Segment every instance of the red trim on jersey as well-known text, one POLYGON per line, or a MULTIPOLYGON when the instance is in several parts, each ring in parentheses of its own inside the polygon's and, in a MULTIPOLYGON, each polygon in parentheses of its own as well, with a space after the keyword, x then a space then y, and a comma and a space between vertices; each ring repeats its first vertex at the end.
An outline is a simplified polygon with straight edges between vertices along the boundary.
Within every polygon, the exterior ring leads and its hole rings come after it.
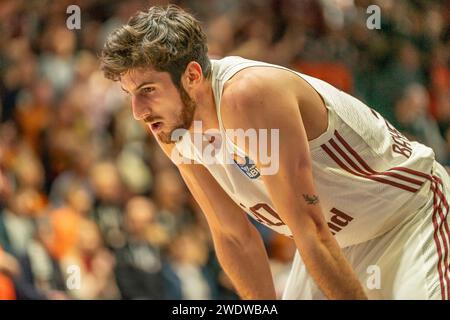
POLYGON ((374 116, 378 119, 379 119, 378 113, 374 110, 371 108, 370 109, 370 110, 374 116))
POLYGON ((379 172, 371 168, 367 163, 335 129, 334 135, 343 147, 342 147, 332 138, 327 142, 332 146, 334 150, 331 150, 325 143, 321 147, 341 168, 354 175, 359 176, 393 186, 413 193, 418 191, 425 182, 425 180, 415 178, 391 171, 401 171, 417 177, 424 178, 431 181, 431 176, 412 169, 401 167, 394 167, 383 172, 379 172), (350 168, 341 160, 336 156, 336 152, 341 156, 350 167, 350 168), (381 177, 380 176, 390 177, 396 179, 397 181, 388 180, 381 177), (418 188, 402 183, 406 182, 417 185, 418 188), (349 156, 350 154, 354 157, 355 161, 349 156))
MULTIPOLYGON (((341 143, 358 161, 366 170, 374 174, 388 175, 387 171, 396 170, 406 172, 410 174, 418 176, 423 178, 430 179, 429 175, 423 173, 409 168, 399 167, 394 167, 390 169, 385 172, 378 172, 371 168, 357 152, 351 147, 339 133, 336 129, 334 134, 341 143)), ((422 185, 424 181, 421 182, 417 180, 411 179, 415 181, 408 180, 412 178, 410 178, 396 174, 391 176, 393 176, 403 180, 417 184, 418 181, 422 185)), ((332 138, 329 142, 331 143, 332 138)))
POLYGON ((369 173, 365 172, 356 165, 352 160, 336 143, 333 139, 330 139, 330 143, 334 148, 347 162, 351 166, 360 173, 367 176, 380 175, 384 176, 388 176, 414 184, 421 186, 423 185, 424 181, 420 181, 409 177, 404 176, 400 174, 392 172, 378 172, 374 170, 371 169, 371 173, 369 173))
POLYGON ((449 274, 450 268, 449 259, 449 248, 450 234, 447 219, 449 208, 448 203, 444 195, 439 188, 440 184, 442 187, 442 180, 436 176, 432 176, 432 189, 434 197, 433 199, 434 207, 433 219, 434 233, 434 239, 437 247, 438 255, 438 268, 441 292, 442 299, 450 299, 450 278, 449 274), (440 239, 442 239, 444 250, 444 254, 442 257, 442 252, 440 244, 440 239), (444 205, 446 211, 445 216, 440 205, 444 205), (437 221, 437 216, 438 214, 441 220, 439 225, 437 221), (440 201, 439 205, 436 203, 438 198, 440 201))
POLYGON ((334 133, 337 138, 342 144, 355 158, 366 170, 372 173, 376 173, 373 169, 368 166, 368 165, 359 155, 344 139, 338 132, 336 129, 334 133))
POLYGON ((322 147, 327 154, 342 168, 346 171, 354 175, 372 180, 382 183, 386 184, 414 193, 419 190, 412 187, 401 184, 393 181, 378 177, 370 175, 360 174, 347 167, 326 145, 322 145, 322 147))
POLYGON ((439 281, 442 299, 445 300, 446 293, 445 290, 445 283, 442 268, 442 251, 439 238, 438 237, 438 232, 439 226, 437 222, 436 214, 437 212, 437 208, 436 193, 434 192, 435 188, 433 183, 432 182, 433 198, 433 211, 432 220, 434 228, 434 231, 433 236, 437 250, 438 255, 438 259, 437 266, 439 277, 439 281))
MULTIPOLYGON (((394 170, 406 172, 411 174, 414 175, 425 178, 426 179, 431 181, 432 179, 432 177, 428 174, 423 173, 409 168, 403 167, 394 167, 388 170, 394 170)), ((442 181, 440 178, 435 176, 435 178, 439 179, 440 184, 442 181)))

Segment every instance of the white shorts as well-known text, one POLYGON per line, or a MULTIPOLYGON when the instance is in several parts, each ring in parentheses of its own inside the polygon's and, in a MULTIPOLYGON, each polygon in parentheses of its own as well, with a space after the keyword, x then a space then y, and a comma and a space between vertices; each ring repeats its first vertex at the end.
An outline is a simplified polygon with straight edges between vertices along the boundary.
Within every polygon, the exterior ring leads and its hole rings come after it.
MULTIPOLYGON (((433 171, 434 182, 431 184, 437 188, 430 188, 430 197, 427 203, 415 214, 399 225, 381 236, 363 243, 341 249, 354 269, 370 299, 450 299, 450 234, 449 230, 450 218, 448 214, 449 208, 446 199, 450 199, 450 180, 444 168, 436 162, 433 171)), ((326 299, 309 275, 298 252, 295 256, 291 272, 289 276, 283 296, 286 300, 301 299, 326 299)))

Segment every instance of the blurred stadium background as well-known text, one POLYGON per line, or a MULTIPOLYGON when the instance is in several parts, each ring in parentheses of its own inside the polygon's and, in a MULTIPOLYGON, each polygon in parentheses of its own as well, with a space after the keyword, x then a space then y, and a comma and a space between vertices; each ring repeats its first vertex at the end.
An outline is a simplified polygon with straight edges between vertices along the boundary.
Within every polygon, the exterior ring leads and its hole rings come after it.
MULTIPOLYGON (((98 54, 108 33, 128 20, 137 11, 166 1, 110 1, 102 0, 38 1, 2 0, 0 6, 0 179, 0 299, 237 299, 230 282, 221 270, 215 257, 206 223, 171 162, 163 155, 144 126, 132 119, 129 104, 116 83, 104 79, 98 68, 98 54), (77 4, 81 10, 81 29, 69 30, 66 26, 67 6, 77 4), (77 271, 82 285, 77 289, 77 271)), ((325 80, 361 99, 381 113, 411 139, 421 141, 433 148, 440 163, 450 165, 450 5, 449 1, 363 0, 188 0, 171 2, 186 8, 202 21, 208 35, 211 57, 234 55, 281 64, 325 80), (366 8, 372 4, 381 6, 381 30, 368 30, 366 8)), ((291 241, 258 226, 268 250, 278 295, 282 293, 295 247, 291 241)))

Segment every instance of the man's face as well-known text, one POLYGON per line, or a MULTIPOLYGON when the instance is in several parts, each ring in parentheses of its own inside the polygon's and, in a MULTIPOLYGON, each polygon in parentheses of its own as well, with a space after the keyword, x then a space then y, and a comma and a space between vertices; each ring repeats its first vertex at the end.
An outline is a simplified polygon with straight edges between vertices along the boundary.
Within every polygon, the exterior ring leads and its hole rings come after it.
POLYGON ((174 143, 171 138, 172 132, 176 129, 189 129, 192 123, 196 106, 195 102, 191 99, 182 86, 179 91, 173 83, 168 72, 159 72, 152 69, 133 69, 121 76, 121 83, 122 89, 130 95, 133 113, 135 120, 144 120, 157 139, 163 143, 168 144, 174 143))

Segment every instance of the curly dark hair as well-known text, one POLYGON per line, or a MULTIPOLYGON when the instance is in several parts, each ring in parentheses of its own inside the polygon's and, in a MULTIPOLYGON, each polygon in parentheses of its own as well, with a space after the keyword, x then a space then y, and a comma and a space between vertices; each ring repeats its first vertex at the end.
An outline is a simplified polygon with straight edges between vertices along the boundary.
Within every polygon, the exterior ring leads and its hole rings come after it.
POLYGON ((101 54, 101 68, 106 77, 115 81, 120 80, 120 76, 132 68, 152 67, 158 71, 168 72, 174 84, 179 88, 182 74, 185 70, 188 63, 194 61, 199 63, 206 78, 210 78, 211 64, 207 54, 208 50, 206 36, 197 20, 190 14, 175 5, 169 5, 165 7, 153 6, 147 12, 140 11, 129 20, 127 24, 113 31, 108 37, 101 54))

